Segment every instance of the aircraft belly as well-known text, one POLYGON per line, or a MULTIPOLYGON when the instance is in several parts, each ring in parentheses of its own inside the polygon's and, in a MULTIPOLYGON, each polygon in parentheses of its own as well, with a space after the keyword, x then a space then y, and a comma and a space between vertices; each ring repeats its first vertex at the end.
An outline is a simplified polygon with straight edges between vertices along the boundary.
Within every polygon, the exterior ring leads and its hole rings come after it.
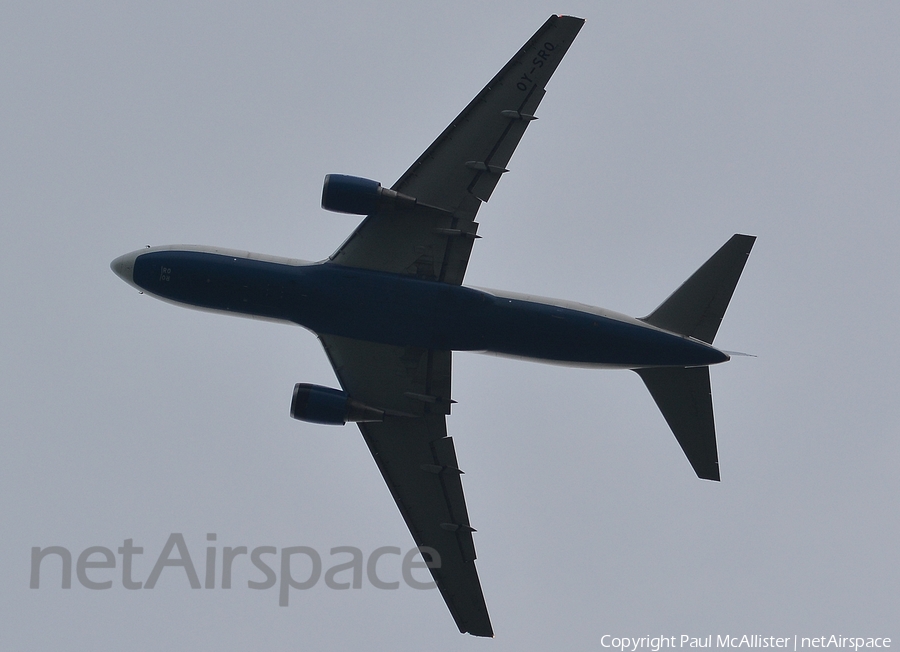
POLYGON ((728 358, 707 345, 636 322, 539 302, 503 298, 470 288, 333 266, 323 266, 309 272, 319 278, 309 284, 310 300, 303 315, 298 313, 296 321, 316 332, 397 345, 456 351, 480 351, 562 364, 612 367, 685 366, 714 364, 728 358))
POLYGON ((143 290, 162 299, 203 310, 217 311, 291 322, 289 306, 296 294, 297 284, 289 270, 302 268, 254 260, 236 255, 223 255, 206 251, 162 250, 137 255, 134 263, 133 282, 143 290))
POLYGON ((169 250, 148 252, 136 258, 134 280, 141 288, 162 298, 198 308, 293 322, 320 333, 388 344, 439 350, 480 351, 570 365, 638 367, 647 366, 685 366, 711 364, 725 360, 724 355, 704 344, 639 323, 537 301, 497 296, 475 289, 331 264, 289 265, 209 252, 169 250))
POLYGON ((640 324, 546 304, 495 297, 492 313, 481 327, 489 336, 484 351, 507 356, 526 358, 567 365, 602 366, 635 368, 649 366, 683 366, 711 364, 722 360, 722 354, 708 346, 640 324))
POLYGON ((462 286, 477 230, 479 206, 489 199, 544 96, 547 83, 585 21, 571 16, 551 16, 390 188, 375 181, 344 175, 326 175, 322 198, 322 208, 366 217, 330 258, 319 263, 192 244, 151 247, 117 257, 109 266, 117 276, 143 293, 190 308, 297 324, 317 334, 343 391, 307 385, 305 391, 331 397, 335 408, 325 417, 303 407, 298 383, 290 416, 314 422, 356 421, 377 465, 460 631, 491 638, 493 630, 475 564, 475 546, 453 441, 446 430, 452 403, 452 351, 474 351, 569 366, 632 368, 641 377, 699 478, 720 479, 708 366, 729 360, 729 356, 711 346, 756 237, 737 233, 654 311, 639 319, 587 305, 543 297, 462 286))

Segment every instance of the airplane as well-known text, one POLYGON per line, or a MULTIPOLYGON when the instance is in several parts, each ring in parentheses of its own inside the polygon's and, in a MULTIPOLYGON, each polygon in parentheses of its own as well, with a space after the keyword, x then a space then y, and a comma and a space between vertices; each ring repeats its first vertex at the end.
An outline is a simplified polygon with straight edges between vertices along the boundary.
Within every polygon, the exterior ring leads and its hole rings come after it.
POLYGON ((711 346, 756 237, 736 234, 655 310, 641 319, 573 302, 462 286, 477 231, 476 212, 491 195, 543 97, 545 86, 584 23, 582 18, 552 15, 390 189, 373 180, 334 174, 325 176, 322 198, 323 209, 366 217, 327 260, 312 262, 204 246, 155 246, 125 254, 111 262, 113 272, 143 293, 186 307, 301 325, 319 337, 342 389, 299 383, 294 388, 290 413, 293 418, 319 424, 356 423, 461 633, 492 638, 493 630, 475 565, 476 553, 453 441, 447 434, 446 418, 451 412, 451 351, 482 352, 572 366, 631 369, 639 373, 699 478, 720 479, 708 366, 728 361, 730 355, 711 346))

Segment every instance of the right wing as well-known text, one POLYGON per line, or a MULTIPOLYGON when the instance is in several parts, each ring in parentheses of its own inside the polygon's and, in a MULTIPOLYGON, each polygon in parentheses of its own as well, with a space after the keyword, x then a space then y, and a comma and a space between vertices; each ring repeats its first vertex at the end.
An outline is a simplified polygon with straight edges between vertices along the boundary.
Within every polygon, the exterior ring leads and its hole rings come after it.
POLYGON ((368 216, 332 256, 329 261, 342 265, 403 274, 455 284, 462 284, 477 228, 475 216, 482 202, 488 200, 543 97, 545 86, 584 23, 583 19, 567 16, 551 16, 545 23, 391 188, 418 200, 413 208, 380 211, 368 216))

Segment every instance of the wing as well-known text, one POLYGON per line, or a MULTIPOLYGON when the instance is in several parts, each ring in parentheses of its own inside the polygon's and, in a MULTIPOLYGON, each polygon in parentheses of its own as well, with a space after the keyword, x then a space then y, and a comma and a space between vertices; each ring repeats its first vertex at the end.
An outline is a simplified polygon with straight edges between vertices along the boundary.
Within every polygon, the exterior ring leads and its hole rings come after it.
POLYGON ((453 443, 446 430, 445 416, 450 410, 451 352, 377 344, 330 335, 319 335, 343 388, 352 398, 390 412, 383 422, 357 424, 418 546, 431 548, 439 554, 441 566, 431 568, 431 573, 461 632, 482 636, 494 636, 475 566, 475 550, 453 443))
POLYGON ((488 200, 534 114, 545 92, 544 88, 583 24, 583 19, 566 16, 552 16, 446 129, 394 185, 392 189, 416 199, 415 207, 382 211, 368 216, 330 259, 334 263, 350 266, 409 275, 456 284, 462 283, 477 229, 475 217, 482 202, 488 200))

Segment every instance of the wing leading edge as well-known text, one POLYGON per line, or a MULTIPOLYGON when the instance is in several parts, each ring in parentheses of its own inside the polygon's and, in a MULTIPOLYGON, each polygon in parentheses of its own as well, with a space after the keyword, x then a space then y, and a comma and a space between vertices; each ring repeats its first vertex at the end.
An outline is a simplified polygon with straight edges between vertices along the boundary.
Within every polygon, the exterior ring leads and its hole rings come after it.
POLYGON ((416 198, 417 202, 413 208, 381 211, 368 216, 331 257, 330 262, 349 266, 403 274, 455 284, 462 283, 477 230, 476 214, 482 202, 489 199, 544 95, 544 88, 584 23, 583 19, 567 16, 552 16, 545 23, 401 177, 391 189, 416 198))

